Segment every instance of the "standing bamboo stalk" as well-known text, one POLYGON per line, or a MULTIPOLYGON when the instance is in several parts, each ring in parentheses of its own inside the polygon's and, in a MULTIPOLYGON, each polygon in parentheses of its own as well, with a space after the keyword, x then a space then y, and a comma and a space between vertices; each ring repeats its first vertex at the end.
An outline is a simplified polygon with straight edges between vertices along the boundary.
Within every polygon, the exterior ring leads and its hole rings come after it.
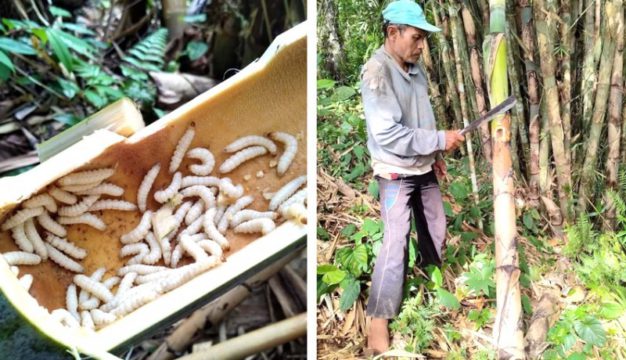
MULTIPOLYGON (((510 148, 510 117, 505 115, 497 118, 492 122, 493 170, 494 210, 496 266, 496 299, 497 309, 493 332, 499 359, 525 359, 523 339, 521 301, 519 285, 520 270, 518 262, 516 219, 514 200, 514 188, 510 148)), ((489 95, 491 104, 498 104, 508 96, 508 88, 505 29, 505 0, 490 0, 490 35, 485 41, 485 69, 489 95)))
POLYGON ((423 50, 421 58, 423 62, 426 72, 429 85, 430 98, 433 103, 434 112, 439 122, 443 121, 447 117, 445 111, 445 107, 443 103, 443 98, 440 91, 439 86, 433 64, 432 56, 430 50, 430 46, 429 41, 425 40, 424 50, 423 50))
MULTIPOLYGON (((470 61, 471 73, 475 89, 475 95, 478 113, 482 116, 487 112, 487 106, 484 93, 482 72, 480 64, 480 55, 478 49, 476 38, 476 27, 471 13, 464 1, 461 12, 468 45, 470 50, 470 61)), ((480 127, 480 136, 483 155, 490 164, 492 160, 491 140, 488 123, 483 123, 480 127)))
POLYGON ((594 2, 600 2, 593 0, 586 0, 584 3, 585 19, 583 32, 584 44, 584 59, 582 72, 581 91, 583 99, 582 104, 583 109, 582 116, 582 123, 580 129, 585 132, 589 125, 592 113, 592 101, 594 93, 594 84, 596 80, 596 69, 594 59, 594 49, 600 43, 594 37, 594 25, 595 11, 594 2))
POLYGON ((539 183, 540 175, 539 156, 540 146, 539 91, 538 83, 537 66, 534 59, 535 45, 534 41, 535 37, 532 21, 532 8, 527 0, 519 0, 518 5, 518 9, 520 14, 523 49, 523 55, 527 82, 529 105, 529 182, 530 192, 529 196, 533 205, 537 206, 539 203, 539 183))
MULTIPOLYGON (((607 193, 611 190, 617 190, 617 184, 619 168, 619 162, 621 131, 620 125, 624 89, 622 77, 623 73, 624 23, 623 5, 620 1, 616 5, 617 23, 616 27, 617 42, 611 78, 611 85, 608 114, 609 118, 608 123, 608 154, 606 163, 607 175, 607 193)), ((605 198, 607 211, 606 216, 605 229, 610 230, 615 230, 615 207, 610 198, 606 193, 605 198)))
POLYGON ((550 142, 549 125, 545 98, 541 103, 541 131, 539 148, 538 150, 539 154, 538 167, 539 167, 538 174, 538 185, 542 196, 552 199, 551 187, 552 181, 552 177, 550 173, 550 165, 549 161, 550 157, 550 142))
MULTIPOLYGON (((571 17, 569 0, 567 1, 561 1, 560 13, 562 22, 560 22, 561 48, 562 46, 561 59, 561 65, 562 79, 560 83, 560 92, 561 114, 563 125, 565 154, 569 163, 571 164, 571 138, 572 134, 571 127, 571 90, 570 39, 571 35, 570 33, 571 17)), ((547 0, 548 8, 557 10, 556 0, 547 0)))
MULTIPOLYGON (((464 126, 469 125, 466 93, 465 92, 463 72, 463 64, 469 69, 467 57, 467 53, 463 54, 465 48, 463 47, 464 43, 461 39, 463 32, 459 24, 459 10, 455 5, 449 4, 448 6, 450 23, 450 27, 453 44, 454 55, 456 68, 457 88, 459 94, 461 107, 462 117, 464 126)), ((470 133, 466 134, 467 139, 465 143, 467 147, 473 196, 476 207, 479 210, 479 198, 475 162, 472 141, 472 137, 470 133)), ((478 215, 478 227, 483 230, 482 216, 478 215)))
POLYGON ((573 211, 571 206, 572 196, 571 166, 565 153, 568 149, 565 148, 563 126, 560 114, 560 107, 555 75, 555 63, 552 51, 554 47, 555 24, 553 19, 548 21, 543 0, 537 0, 533 3, 535 10, 538 49, 540 54, 541 70, 543 76, 544 92, 547 103, 547 113, 549 118, 551 139, 552 143, 552 151, 555 159, 558 184, 559 204, 564 217, 569 223, 573 218, 573 211))
POLYGON ((603 39, 603 47, 594 108, 591 125, 588 138, 586 142, 586 153, 582 170, 581 180, 580 180, 578 209, 579 213, 584 213, 588 205, 593 203, 594 197, 593 185, 595 177, 600 137, 603 128, 609 93, 609 88, 616 44, 617 28, 616 12, 617 2, 622 0, 615 0, 606 2, 604 22, 606 31, 603 39))

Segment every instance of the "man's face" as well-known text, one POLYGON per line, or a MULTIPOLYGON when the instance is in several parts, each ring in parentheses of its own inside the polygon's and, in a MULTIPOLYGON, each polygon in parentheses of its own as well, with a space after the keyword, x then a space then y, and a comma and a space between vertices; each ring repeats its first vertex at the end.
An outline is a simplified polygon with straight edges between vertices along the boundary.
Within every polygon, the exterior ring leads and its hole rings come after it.
POLYGON ((391 49, 399 59, 406 63, 416 64, 420 57, 425 45, 424 43, 426 36, 426 32, 416 28, 408 26, 402 31, 399 30, 397 26, 392 25, 388 31, 388 36, 390 41, 391 49))

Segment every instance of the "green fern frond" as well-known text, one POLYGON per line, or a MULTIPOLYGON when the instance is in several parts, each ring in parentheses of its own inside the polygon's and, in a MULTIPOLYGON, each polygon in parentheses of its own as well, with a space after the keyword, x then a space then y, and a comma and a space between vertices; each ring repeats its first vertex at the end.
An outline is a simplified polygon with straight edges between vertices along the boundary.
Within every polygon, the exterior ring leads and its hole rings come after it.
POLYGON ((566 230, 568 241, 563 250, 565 255, 568 257, 573 258, 579 257, 581 253, 590 251, 594 248, 595 240, 598 236, 598 233, 593 229, 593 225, 589 218, 586 214, 581 214, 577 222, 572 226, 566 228, 566 230))
POLYGON ((618 191, 620 195, 625 196, 626 196, 626 168, 624 168, 620 170, 618 177, 618 191))
POLYGON ((125 63, 145 72, 152 71, 160 71, 164 66, 165 48, 167 44, 167 38, 168 30, 164 28, 160 28, 150 35, 132 47, 122 59, 125 63))

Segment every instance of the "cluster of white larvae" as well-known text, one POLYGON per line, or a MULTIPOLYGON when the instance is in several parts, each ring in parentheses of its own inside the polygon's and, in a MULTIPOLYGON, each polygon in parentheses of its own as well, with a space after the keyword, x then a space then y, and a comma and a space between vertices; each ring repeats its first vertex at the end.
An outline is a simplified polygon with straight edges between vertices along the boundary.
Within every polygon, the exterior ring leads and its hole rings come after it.
MULTIPOLYGON (((236 233, 270 233, 275 227, 275 220, 280 217, 302 224, 306 224, 306 176, 300 176, 291 180, 272 195, 268 211, 246 209, 255 199, 246 193, 242 184, 234 184, 230 178, 210 176, 216 161, 209 149, 200 147, 189 150, 196 131, 191 125, 178 142, 168 168, 172 181, 163 189, 153 189, 153 185, 162 168, 160 163, 154 164, 144 177, 137 191, 137 206, 131 202, 100 197, 118 197, 123 195, 125 189, 104 181, 116 172, 114 168, 97 169, 70 174, 62 178, 46 193, 35 196, 22 203, 22 208, 4 222, 2 231, 10 230, 17 246, 22 250, 2 254, 17 275, 17 265, 35 265, 48 258, 68 270, 77 273, 66 294, 66 309, 52 310, 52 316, 66 326, 95 329, 108 324, 224 261, 224 252, 230 248, 226 233, 229 228, 236 233), (102 267, 89 276, 83 275, 84 269, 79 262, 89 254, 66 238, 68 233, 64 225, 83 223, 105 232, 107 225, 93 212, 102 210, 139 211, 142 215, 138 225, 131 231, 121 236, 120 258, 128 258, 124 267, 117 270, 117 275, 103 280, 107 268, 102 267), (201 161, 189 166, 190 175, 183 175, 179 168, 184 156, 201 161), (148 198, 151 192, 160 209, 148 209, 148 198), (178 267, 185 255, 193 259, 190 264, 178 267)), ((284 132, 272 132, 268 138, 254 135, 242 137, 226 147, 225 152, 234 154, 222 163, 219 169, 221 173, 230 172, 247 160, 269 153, 276 156, 278 148, 271 138, 283 144, 284 150, 278 161, 270 160, 270 167, 276 166, 280 177, 286 172, 297 151, 297 138, 284 132)), ((28 290, 33 280, 29 274, 19 279, 28 290)))

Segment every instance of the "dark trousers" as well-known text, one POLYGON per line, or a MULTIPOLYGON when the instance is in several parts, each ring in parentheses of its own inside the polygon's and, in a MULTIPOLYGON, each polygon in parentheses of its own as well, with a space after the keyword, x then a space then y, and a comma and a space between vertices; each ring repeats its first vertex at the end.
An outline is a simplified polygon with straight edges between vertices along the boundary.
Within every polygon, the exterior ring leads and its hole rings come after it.
POLYGON ((380 191, 381 215, 384 225, 383 244, 377 256, 372 277, 372 282, 367 309, 367 314, 373 317, 391 319, 399 313, 407 267, 408 255, 408 247, 411 225, 411 217, 415 221, 418 237, 418 246, 420 257, 419 266, 424 267, 430 264, 441 266, 441 252, 445 241, 446 229, 446 222, 441 194, 435 174, 432 171, 423 175, 410 176, 393 180, 377 177, 380 191))

